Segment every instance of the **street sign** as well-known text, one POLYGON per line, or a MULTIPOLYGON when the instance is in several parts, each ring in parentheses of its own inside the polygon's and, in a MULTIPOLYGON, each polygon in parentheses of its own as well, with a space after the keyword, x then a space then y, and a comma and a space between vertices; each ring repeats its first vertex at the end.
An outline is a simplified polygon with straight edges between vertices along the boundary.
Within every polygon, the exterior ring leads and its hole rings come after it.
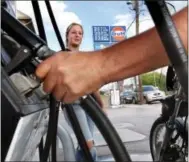
POLYGON ((110 42, 110 33, 109 26, 94 26, 92 27, 93 31, 93 41, 96 42, 110 42))
POLYGON ((93 42, 94 50, 99 50, 107 47, 112 45, 113 44, 123 40, 126 38, 126 27, 124 26, 92 26, 93 34, 93 42))

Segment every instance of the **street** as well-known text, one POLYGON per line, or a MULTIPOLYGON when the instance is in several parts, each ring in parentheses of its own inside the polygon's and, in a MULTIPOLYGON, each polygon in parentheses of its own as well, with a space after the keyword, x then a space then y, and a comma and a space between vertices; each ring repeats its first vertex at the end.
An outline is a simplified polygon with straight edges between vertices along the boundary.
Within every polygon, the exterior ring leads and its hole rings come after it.
MULTIPOLYGON (((116 108, 108 108, 107 110, 108 116, 110 120, 116 129, 118 133, 126 147, 133 161, 152 161, 150 153, 149 142, 149 136, 151 127, 156 118, 160 115, 161 111, 161 104, 159 103, 153 103, 155 104, 146 105, 131 105, 133 104, 122 105, 116 108)), ((95 128, 94 137, 97 150, 99 158, 99 160, 106 161, 113 161, 113 159, 110 151, 106 143, 97 128, 95 128)), ((64 127, 67 127, 69 130, 73 139, 75 147, 77 147, 77 141, 73 132, 67 125, 64 120, 64 116, 60 112, 60 123, 63 123, 64 127)), ((60 152, 58 159, 62 160, 62 156, 60 152)), ((59 145, 60 150, 61 149, 61 145, 59 145)))

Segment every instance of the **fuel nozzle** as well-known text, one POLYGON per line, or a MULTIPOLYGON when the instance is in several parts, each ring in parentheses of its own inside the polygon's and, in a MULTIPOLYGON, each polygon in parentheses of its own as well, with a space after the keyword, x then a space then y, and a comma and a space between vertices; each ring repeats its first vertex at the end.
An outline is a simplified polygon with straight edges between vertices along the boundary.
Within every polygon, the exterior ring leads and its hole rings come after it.
POLYGON ((30 30, 26 27, 14 17, 3 7, 1 7, 1 12, 2 16, 1 25, 2 30, 9 34, 9 35, 17 41, 18 41, 19 44, 27 46, 32 52, 32 56, 35 57, 39 57, 40 59, 44 59, 50 56, 55 52, 48 48, 47 44, 43 40, 30 30))
MULTIPOLYGON (((1 30, 4 32, 8 34, 8 36, 4 38, 6 40, 12 44, 9 48, 10 48, 8 53, 10 54, 11 52, 11 61, 5 68, 6 72, 10 73, 9 74, 13 73, 22 67, 28 67, 29 64, 33 66, 34 64, 34 67, 29 66, 30 71, 34 71, 36 67, 40 62, 34 61, 37 56, 40 60, 43 60, 52 55, 53 55, 54 51, 51 50, 44 41, 29 29, 26 27, 13 16, 3 7, 1 7, 2 21, 1 26, 1 30), (13 45, 18 48, 16 49, 18 50, 14 50, 12 45, 16 43, 15 42, 20 45, 13 45), (9 38, 11 37, 12 39, 9 38), (9 51, 11 50, 12 52, 9 51)), ((2 45, 5 46, 5 41, 3 41, 2 45)))

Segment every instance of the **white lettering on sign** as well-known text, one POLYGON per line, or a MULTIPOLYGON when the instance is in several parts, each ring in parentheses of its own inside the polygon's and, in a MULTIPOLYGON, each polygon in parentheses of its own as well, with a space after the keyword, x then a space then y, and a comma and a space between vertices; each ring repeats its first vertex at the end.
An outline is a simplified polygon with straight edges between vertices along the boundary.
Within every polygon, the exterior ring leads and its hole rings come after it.
POLYGON ((112 32, 112 36, 120 36, 125 35, 125 32, 121 31, 114 31, 116 32, 112 32))

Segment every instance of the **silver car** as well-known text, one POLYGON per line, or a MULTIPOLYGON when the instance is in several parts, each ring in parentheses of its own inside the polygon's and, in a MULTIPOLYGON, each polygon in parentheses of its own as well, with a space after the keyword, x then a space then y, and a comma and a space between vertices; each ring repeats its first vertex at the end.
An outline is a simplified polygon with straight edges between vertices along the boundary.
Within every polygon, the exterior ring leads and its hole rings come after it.
MULTIPOLYGON (((144 97, 143 99, 145 104, 150 103, 155 101, 159 101, 165 98, 165 92, 162 91, 157 88, 159 87, 155 87, 151 85, 144 85, 146 86, 142 86, 143 92, 143 97, 144 97)), ((138 101, 139 99, 139 92, 136 90, 135 90, 137 98, 138 101)))

